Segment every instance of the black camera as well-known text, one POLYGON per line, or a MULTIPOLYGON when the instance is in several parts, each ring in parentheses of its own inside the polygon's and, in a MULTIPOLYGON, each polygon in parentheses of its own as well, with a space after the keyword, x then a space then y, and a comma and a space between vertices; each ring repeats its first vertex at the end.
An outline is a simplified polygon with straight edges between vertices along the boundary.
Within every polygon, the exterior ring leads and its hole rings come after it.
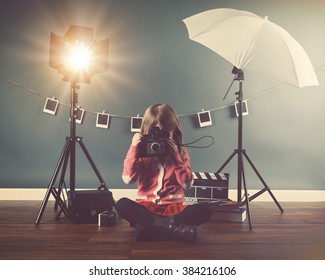
POLYGON ((162 131, 161 131, 159 127, 151 127, 149 130, 149 134, 144 134, 139 145, 139 156, 142 157, 149 157, 162 155, 167 153, 167 145, 166 140, 168 139, 168 135, 162 131))

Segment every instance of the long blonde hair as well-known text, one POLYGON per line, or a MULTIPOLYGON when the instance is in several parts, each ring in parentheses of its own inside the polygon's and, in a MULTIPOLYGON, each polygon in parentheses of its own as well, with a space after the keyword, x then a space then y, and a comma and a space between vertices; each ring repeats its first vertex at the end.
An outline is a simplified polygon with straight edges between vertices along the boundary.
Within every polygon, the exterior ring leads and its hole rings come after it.
POLYGON ((159 123, 163 126, 164 130, 169 131, 173 131, 173 139, 178 146, 179 153, 183 158, 184 150, 182 146, 182 129, 180 124, 179 119, 174 109, 170 106, 166 104, 161 103, 157 103, 152 105, 145 111, 141 127, 141 135, 148 134, 150 128, 155 126, 159 123))

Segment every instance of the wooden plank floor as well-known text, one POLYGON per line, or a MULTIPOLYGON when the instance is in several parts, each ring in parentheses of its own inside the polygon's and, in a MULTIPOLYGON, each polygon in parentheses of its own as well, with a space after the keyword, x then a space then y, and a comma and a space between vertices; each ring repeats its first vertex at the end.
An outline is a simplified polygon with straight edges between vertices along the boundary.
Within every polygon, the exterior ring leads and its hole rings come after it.
POLYGON ((301 203, 280 203, 285 211, 282 215, 274 203, 253 201, 251 205, 253 228, 250 232, 247 221, 243 224, 233 223, 210 222, 201 226, 198 232, 198 240, 196 244, 189 244, 170 241, 140 242, 134 241, 133 229, 124 221, 120 220, 116 226, 101 228, 94 224, 82 225, 74 225, 67 218, 60 221, 54 221, 55 214, 52 201, 46 207, 40 226, 33 224, 40 207, 41 201, 0 201, 0 259, 4 260, 27 259, 121 259, 233 259, 263 260, 290 259, 296 260, 301 259, 325 259, 325 202, 301 203))

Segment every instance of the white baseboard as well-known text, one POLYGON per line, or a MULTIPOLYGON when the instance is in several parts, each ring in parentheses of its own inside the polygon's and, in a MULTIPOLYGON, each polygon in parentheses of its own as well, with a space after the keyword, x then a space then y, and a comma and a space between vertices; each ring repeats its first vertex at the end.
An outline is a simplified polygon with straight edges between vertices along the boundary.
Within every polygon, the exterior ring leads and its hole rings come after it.
MULTIPOLYGON (((325 190, 272 190, 273 194, 279 202, 308 202, 325 201, 325 190)), ((0 200, 43 200, 46 194, 47 189, 20 188, 0 188, 0 200)), ((117 200, 122 197, 127 197, 131 199, 135 199, 136 189, 110 189, 113 193, 114 199, 117 200)), ((263 194, 257 197, 254 201, 258 201, 262 202, 273 201, 271 197, 268 192, 264 192, 263 194)), ((237 199, 237 190, 229 190, 229 198, 233 200, 237 199)), ((248 192, 252 195, 259 190, 249 190, 248 192)), ((51 194, 49 200, 53 200, 54 199, 51 194)))

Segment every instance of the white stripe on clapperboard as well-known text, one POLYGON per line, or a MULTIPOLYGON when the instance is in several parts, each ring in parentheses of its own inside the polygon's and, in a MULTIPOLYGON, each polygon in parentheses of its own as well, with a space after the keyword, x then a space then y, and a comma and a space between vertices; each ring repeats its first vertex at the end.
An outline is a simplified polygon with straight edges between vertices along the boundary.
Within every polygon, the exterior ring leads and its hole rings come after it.
MULTIPOLYGON (((218 180, 218 179, 215 174, 216 173, 208 172, 193 172, 193 175, 194 179, 199 179, 197 175, 197 174, 202 178, 200 179, 205 179, 207 180, 208 178, 206 174, 210 174, 208 175, 210 176, 212 180, 218 180)), ((221 180, 227 180, 227 178, 224 173, 218 173, 218 174, 221 178, 221 180)))
POLYGON ((204 172, 201 172, 199 173, 202 179, 208 179, 205 174, 204 172))

